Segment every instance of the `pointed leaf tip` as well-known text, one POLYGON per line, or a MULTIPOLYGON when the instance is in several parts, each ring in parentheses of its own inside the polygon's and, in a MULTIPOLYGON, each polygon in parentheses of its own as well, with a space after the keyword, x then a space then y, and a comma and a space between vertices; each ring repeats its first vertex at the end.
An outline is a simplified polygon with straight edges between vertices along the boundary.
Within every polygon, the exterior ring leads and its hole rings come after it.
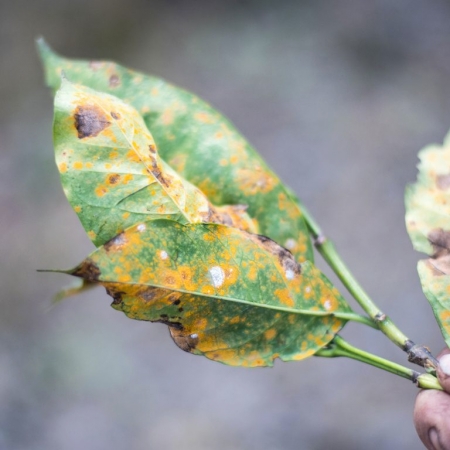
POLYGON ((46 85, 52 88, 56 91, 59 86, 60 80, 61 62, 61 58, 48 44, 43 37, 38 37, 36 40, 36 45, 37 51, 43 67, 46 85))
POLYGON ((42 273, 59 273, 71 275, 74 271, 74 269, 37 269, 37 272, 42 273))
POLYGON ((49 57, 56 54, 42 36, 39 36, 35 41, 37 50, 41 60, 44 65, 45 65, 45 60, 49 57))

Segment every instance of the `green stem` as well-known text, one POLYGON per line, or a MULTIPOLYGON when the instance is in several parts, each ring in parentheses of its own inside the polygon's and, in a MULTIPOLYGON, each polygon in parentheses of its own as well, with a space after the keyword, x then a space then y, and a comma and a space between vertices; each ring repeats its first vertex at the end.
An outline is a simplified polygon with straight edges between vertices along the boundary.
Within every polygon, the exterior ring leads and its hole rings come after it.
POLYGON ((432 389, 443 390, 436 378, 429 374, 423 374, 396 363, 377 356, 357 348, 350 344, 337 334, 329 346, 318 351, 315 356, 328 357, 347 357, 373 366, 407 379, 415 383, 419 387, 426 389, 432 389))
POLYGON ((361 315, 354 312, 337 312, 333 313, 333 315, 338 318, 345 320, 357 322, 365 325, 375 329, 379 329, 377 325, 371 318, 364 315, 361 315))
POLYGON ((323 235, 321 230, 317 223, 304 205, 300 202, 303 214, 308 227, 315 241, 316 248, 354 298, 362 308, 377 325, 377 328, 381 330, 390 340, 407 353, 410 361, 424 367, 429 371, 433 371, 436 369, 438 362, 424 346, 415 345, 394 323, 388 316, 381 311, 357 281, 344 262, 336 250, 332 242, 323 235))

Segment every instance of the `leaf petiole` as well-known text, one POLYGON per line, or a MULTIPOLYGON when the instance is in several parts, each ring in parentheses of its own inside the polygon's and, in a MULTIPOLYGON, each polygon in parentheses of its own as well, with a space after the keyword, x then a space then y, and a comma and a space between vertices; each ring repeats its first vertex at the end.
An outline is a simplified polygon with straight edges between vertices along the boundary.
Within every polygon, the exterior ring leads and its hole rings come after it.
POLYGON ((353 346, 337 334, 328 346, 316 352, 315 356, 328 357, 347 357, 373 366, 404 378, 408 379, 421 388, 443 390, 438 381, 432 374, 422 374, 416 371, 396 363, 369 353, 353 346))
POLYGON ((370 317, 363 315, 358 314, 354 312, 337 312, 333 314, 334 316, 340 319, 351 321, 363 324, 368 326, 374 329, 378 329, 377 325, 370 317))

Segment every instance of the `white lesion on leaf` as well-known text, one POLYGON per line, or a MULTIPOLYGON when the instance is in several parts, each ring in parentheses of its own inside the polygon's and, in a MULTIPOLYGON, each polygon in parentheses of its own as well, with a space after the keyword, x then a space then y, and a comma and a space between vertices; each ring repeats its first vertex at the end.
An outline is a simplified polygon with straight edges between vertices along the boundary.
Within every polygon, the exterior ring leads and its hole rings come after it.
POLYGON ((213 287, 218 288, 222 286, 225 280, 225 274, 223 270, 220 266, 214 266, 209 269, 209 273, 212 281, 213 287))

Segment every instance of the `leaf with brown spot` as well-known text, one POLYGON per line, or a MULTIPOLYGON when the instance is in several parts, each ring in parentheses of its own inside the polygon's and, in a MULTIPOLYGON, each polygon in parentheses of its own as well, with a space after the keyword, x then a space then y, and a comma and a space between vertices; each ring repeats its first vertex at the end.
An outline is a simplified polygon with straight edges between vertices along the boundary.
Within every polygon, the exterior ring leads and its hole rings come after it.
POLYGON ((431 259, 419 261, 418 270, 423 290, 431 305, 447 344, 450 346, 450 180, 450 134, 444 141, 442 146, 434 145, 424 148, 419 154, 420 161, 418 178, 416 183, 407 187, 406 194, 406 226, 415 249, 429 255, 431 259))
POLYGON ((300 205, 252 147, 227 119, 200 98, 161 79, 130 70, 111 62, 72 60, 61 57, 52 51, 44 41, 40 39, 38 46, 45 70, 47 84, 55 90, 59 88, 61 70, 71 80, 101 91, 110 93, 133 105, 143 118, 158 144, 161 155, 177 172, 202 190, 215 205, 248 205, 248 214, 258 222, 261 233, 269 237, 292 251, 298 261, 313 260, 313 251, 300 205))
POLYGON ((351 311, 346 302, 321 272, 310 261, 298 265, 292 254, 270 239, 220 224, 200 224, 184 225, 168 220, 152 220, 127 229, 118 239, 98 249, 76 268, 68 273, 84 278, 94 271, 99 281, 113 298, 113 307, 124 312, 130 318, 168 324, 176 344, 184 350, 231 365, 254 366, 272 365, 274 359, 278 357, 285 361, 302 359, 313 354, 328 343, 346 322, 338 314, 351 311))
MULTIPOLYGON (((104 244, 127 228, 139 222, 155 218, 170 218, 181 223, 212 222, 221 222, 222 216, 211 204, 200 190, 182 178, 159 157, 156 145, 143 120, 133 107, 112 96, 77 85, 64 80, 55 98, 54 138, 56 162, 60 171, 62 184, 67 197, 92 241, 97 246, 104 244)), ((241 226, 253 230, 257 229, 244 210, 239 217, 241 226)))

